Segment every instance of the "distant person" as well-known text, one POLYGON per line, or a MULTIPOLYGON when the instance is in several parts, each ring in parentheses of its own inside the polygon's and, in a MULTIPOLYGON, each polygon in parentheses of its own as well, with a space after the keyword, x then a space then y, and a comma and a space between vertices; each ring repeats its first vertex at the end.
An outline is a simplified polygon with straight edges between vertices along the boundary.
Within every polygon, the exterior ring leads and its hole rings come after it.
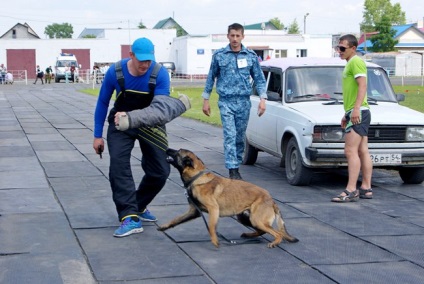
POLYGON ((251 77, 260 96, 260 101, 257 112, 259 116, 263 115, 266 109, 265 103, 267 98, 266 89, 266 83, 263 72, 260 67, 258 58, 255 52, 243 46, 241 42, 244 38, 244 29, 242 25, 235 23, 228 27, 228 32, 227 37, 230 43, 224 48, 217 50, 213 55, 211 64, 205 87, 202 96, 204 98, 203 107, 203 113, 209 117, 211 111, 209 103, 209 99, 216 79, 216 91, 219 96, 218 105, 220 112, 223 129, 225 166, 229 171, 229 177, 232 179, 242 179, 239 169, 244 151, 246 130, 249 119, 251 104, 250 97, 252 90, 251 77))
POLYGON ((11 72, 7 72, 5 76, 5 83, 8 84, 13 84, 14 80, 13 79, 13 74, 11 72))
POLYGON ((109 63, 107 63, 104 65, 103 72, 106 73, 107 71, 110 67, 109 63))
POLYGON ((105 64, 101 64, 100 68, 100 72, 104 75, 106 73, 106 69, 105 64))
POLYGON ((51 66, 48 66, 45 70, 45 80, 46 84, 49 83, 49 84, 51 83, 52 75, 53 70, 52 70, 51 66))
POLYGON ((74 84, 75 82, 75 74, 76 68, 75 64, 71 64, 70 70, 71 76, 71 80, 74 84))
POLYGON ((96 84, 99 84, 99 80, 100 74, 101 73, 100 69, 98 65, 94 65, 93 68, 93 77, 95 80, 96 84))
POLYGON ((4 84, 5 83, 5 79, 7 72, 7 70, 6 65, 5 67, 3 63, 1 64, 0 65, 0 84, 4 84))
POLYGON ((344 59, 348 62, 344 68, 342 82, 343 102, 345 113, 342 118, 341 125, 345 133, 345 145, 344 150, 348 164, 348 183, 345 190, 340 194, 332 199, 333 202, 349 202, 356 201, 360 198, 371 199, 372 195, 371 181, 373 165, 370 156, 368 148, 368 131, 371 120, 370 108, 367 101, 367 70, 365 62, 355 53, 359 42, 355 36, 348 34, 339 38, 339 44, 335 49, 340 55, 340 59, 344 59), (357 183, 360 171, 362 171, 362 181, 361 186, 357 190, 357 183))
POLYGON ((37 65, 36 68, 36 79, 34 83, 32 84, 36 84, 38 80, 39 79, 40 79, 42 84, 44 84, 43 80, 44 74, 44 73, 41 69, 39 65, 37 65))

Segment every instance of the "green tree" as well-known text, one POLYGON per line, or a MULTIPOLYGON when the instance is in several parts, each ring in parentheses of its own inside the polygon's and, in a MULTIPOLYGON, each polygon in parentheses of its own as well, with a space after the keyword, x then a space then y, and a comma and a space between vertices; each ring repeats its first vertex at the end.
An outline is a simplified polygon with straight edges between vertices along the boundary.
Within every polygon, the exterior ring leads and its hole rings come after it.
POLYGON ((296 19, 294 19, 292 23, 289 25, 288 30, 288 34, 300 34, 300 31, 299 26, 296 19))
POLYGON ((146 27, 143 23, 141 19, 138 25, 138 28, 141 29, 146 29, 146 27))
POLYGON ((269 22, 270 22, 279 30, 283 30, 284 28, 284 24, 280 21, 278 17, 276 17, 269 20, 269 22))
POLYGON ((375 31, 375 27, 377 23, 381 21, 383 15, 387 16, 391 25, 401 25, 406 23, 405 12, 403 12, 399 3, 392 5, 390 0, 364 0, 364 7, 363 20, 360 25, 361 31, 366 32, 370 32, 375 31))
POLYGON ((55 24, 47 25, 45 29, 44 34, 48 35, 49 38, 72 38, 73 33, 73 29, 72 25, 68 23, 64 23, 60 24, 54 23, 55 24))
POLYGON ((179 37, 187 35, 187 33, 179 24, 175 24, 174 26, 169 27, 169 29, 176 29, 177 38, 178 37, 179 37))
POLYGON ((391 20, 388 15, 383 15, 380 21, 376 22, 375 27, 378 34, 372 36, 370 40, 373 44, 372 49, 373 52, 386 52, 395 50, 394 46, 399 42, 393 38, 396 32, 392 27, 391 20))

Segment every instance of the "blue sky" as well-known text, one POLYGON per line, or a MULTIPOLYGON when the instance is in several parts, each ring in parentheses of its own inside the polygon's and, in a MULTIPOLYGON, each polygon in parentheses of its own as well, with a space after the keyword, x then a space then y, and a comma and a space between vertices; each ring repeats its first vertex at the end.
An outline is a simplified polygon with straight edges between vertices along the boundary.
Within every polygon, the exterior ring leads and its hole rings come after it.
MULTIPOLYGON (((146 27, 151 28, 160 20, 172 17, 186 29, 190 34, 199 35, 218 33, 226 33, 227 26, 232 23, 251 24, 267 21, 272 18, 277 17, 287 26, 296 19, 300 29, 304 30, 304 16, 309 13, 306 19, 306 32, 312 34, 324 34, 354 32, 359 32, 359 24, 362 20, 363 8, 363 1, 329 0, 325 1, 315 0, 299 0, 295 1, 275 0, 260 1, 256 0, 229 0, 122 0, 118 1, 102 0, 79 0, 65 1, 40 0, 32 1, 16 0, 7 2, 0 11, 0 36, 18 22, 23 23, 27 22, 41 38, 45 38, 44 29, 47 25, 54 23, 71 23, 74 29, 74 37, 77 37, 84 28, 135 28, 141 20, 146 27)), ((416 22, 424 18, 424 1, 410 0, 398 0, 391 3, 400 3, 402 10, 406 12, 407 21, 416 22)))

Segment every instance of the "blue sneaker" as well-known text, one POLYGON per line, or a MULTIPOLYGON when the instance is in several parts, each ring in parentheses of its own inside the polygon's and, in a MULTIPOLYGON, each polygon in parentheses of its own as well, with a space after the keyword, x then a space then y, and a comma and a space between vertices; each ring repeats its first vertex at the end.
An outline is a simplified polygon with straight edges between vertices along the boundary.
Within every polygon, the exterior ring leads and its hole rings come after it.
POLYGON ((139 214, 139 218, 143 221, 150 222, 156 222, 157 220, 157 218, 153 215, 150 213, 150 211, 146 208, 143 212, 139 214))
POLYGON ((141 221, 136 215, 131 215, 124 217, 122 222, 119 228, 115 231, 113 235, 116 237, 124 237, 135 233, 139 233, 143 232, 142 222, 141 221), (138 221, 133 220, 138 219, 138 221), (133 219, 133 217, 137 217, 135 218, 133 219))

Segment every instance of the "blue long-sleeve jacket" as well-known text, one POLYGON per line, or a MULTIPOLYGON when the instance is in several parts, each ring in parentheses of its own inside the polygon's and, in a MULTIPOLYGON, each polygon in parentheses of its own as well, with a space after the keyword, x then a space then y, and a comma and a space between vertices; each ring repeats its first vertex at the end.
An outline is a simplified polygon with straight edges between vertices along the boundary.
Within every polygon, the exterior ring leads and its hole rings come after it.
MULTIPOLYGON (((94 117, 94 137, 101 138, 103 133, 103 128, 112 96, 115 90, 116 94, 120 94, 121 90, 117 80, 115 69, 115 64, 112 64, 106 73, 103 83, 100 89, 98 100, 96 106, 94 117)), ((148 71, 143 76, 133 76, 129 73, 127 65, 129 58, 127 58, 122 60, 122 70, 125 80, 126 91, 133 91, 145 94, 149 94, 149 80, 155 63, 151 65, 148 71)), ((170 95, 170 83, 168 71, 163 67, 161 67, 156 80, 156 85, 154 93, 155 96, 160 95, 170 95)))
POLYGON ((202 94, 202 98, 209 99, 216 78, 216 91, 221 98, 239 96, 250 96, 252 91, 251 77, 254 82, 259 95, 262 98, 267 98, 266 89, 266 81, 259 64, 258 58, 255 52, 246 48, 242 44, 242 48, 240 52, 236 52, 232 51, 230 45, 225 46, 227 47, 218 50, 214 53, 204 90, 202 94))

